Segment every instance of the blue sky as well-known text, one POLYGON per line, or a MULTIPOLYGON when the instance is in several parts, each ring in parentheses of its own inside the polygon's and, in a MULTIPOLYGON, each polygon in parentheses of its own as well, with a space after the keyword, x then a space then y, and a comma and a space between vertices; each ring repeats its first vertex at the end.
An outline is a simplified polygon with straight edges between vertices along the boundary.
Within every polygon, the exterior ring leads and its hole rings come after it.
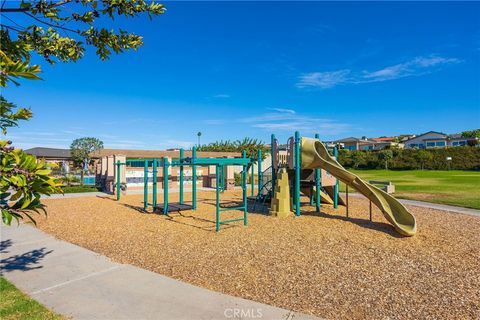
POLYGON ((188 147, 196 143, 198 130, 202 132, 202 143, 223 139, 238 139, 248 136, 268 141, 271 132, 286 140, 296 130, 311 137, 317 131, 324 140, 353 136, 374 136, 424 132, 433 130, 451 133, 480 127, 480 3, 399 3, 377 2, 372 3, 276 2, 168 2, 167 13, 150 21, 146 18, 117 20, 109 26, 123 28, 143 35, 145 45, 137 51, 115 56, 102 63, 90 49, 85 58, 77 63, 49 65, 43 64, 43 81, 24 81, 20 87, 9 86, 4 93, 7 98, 33 110, 35 118, 8 133, 16 145, 25 148, 36 146, 67 147, 74 138, 85 136, 97 136, 110 148, 160 149, 179 146, 188 147))

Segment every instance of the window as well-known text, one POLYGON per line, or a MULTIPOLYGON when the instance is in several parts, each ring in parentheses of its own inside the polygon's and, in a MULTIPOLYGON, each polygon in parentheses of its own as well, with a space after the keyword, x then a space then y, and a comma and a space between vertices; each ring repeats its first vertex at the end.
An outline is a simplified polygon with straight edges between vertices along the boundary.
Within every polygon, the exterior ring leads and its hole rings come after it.
POLYGON ((426 142, 426 146, 427 148, 430 147, 435 147, 435 142, 426 142))
POLYGON ((455 141, 452 143, 452 146, 458 146, 459 144, 459 142, 455 141))
MULTIPOLYGON (((143 169, 145 162, 145 160, 126 160, 126 163, 128 167, 142 167, 143 169)), ((153 166, 153 160, 148 160, 148 166, 151 167, 153 166)))
POLYGON ((425 148, 425 145, 423 144, 418 144, 418 148, 423 149, 425 148))
POLYGON ((445 141, 437 141, 435 144, 435 146, 440 147, 445 147, 446 143, 445 145, 445 141))
POLYGON ((409 147, 412 148, 417 148, 420 146, 417 144, 410 144, 409 147))

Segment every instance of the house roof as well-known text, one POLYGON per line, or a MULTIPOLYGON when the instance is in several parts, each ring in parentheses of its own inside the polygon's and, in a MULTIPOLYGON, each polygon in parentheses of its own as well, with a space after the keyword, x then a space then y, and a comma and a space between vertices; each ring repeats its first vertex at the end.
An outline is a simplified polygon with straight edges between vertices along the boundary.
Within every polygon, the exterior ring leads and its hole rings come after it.
POLYGON ((434 133, 437 134, 442 135, 446 138, 447 138, 447 134, 440 132, 433 131, 430 131, 426 132, 417 136, 415 136, 404 141, 405 142, 407 142, 414 139, 417 139, 428 134, 434 133))
MULTIPOLYGON (((128 158, 159 158, 166 157, 177 158, 181 155, 178 150, 138 150, 116 149, 101 149, 90 154, 93 158, 97 158, 109 156, 114 155, 122 155, 128 158)), ((241 153, 235 152, 201 152, 197 152, 197 157, 209 158, 218 157, 241 157, 241 153)), ((187 157, 191 157, 192 153, 191 150, 185 150, 184 154, 186 158, 187 157)))
POLYGON ((458 133, 456 134, 452 134, 448 135, 448 139, 451 140, 464 140, 471 141, 478 140, 478 138, 474 137, 465 137, 461 135, 463 134, 458 133))
POLYGON ((395 137, 380 137, 378 138, 372 138, 371 140, 379 142, 390 142, 395 140, 395 137))
POLYGON ((463 138, 467 139, 464 137, 462 137, 462 135, 458 133, 454 134, 452 134, 448 135, 448 138, 451 139, 458 139, 463 138))
POLYGON ((334 141, 336 143, 342 143, 355 142, 359 142, 361 139, 354 137, 348 137, 346 138, 345 138, 334 141))
POLYGON ((360 144, 369 144, 374 143, 376 142, 370 139, 362 139, 354 137, 347 137, 349 138, 345 138, 338 140, 334 141, 334 143, 347 143, 356 142, 360 144))
POLYGON ((49 148, 41 147, 36 147, 29 149, 23 151, 26 153, 32 155, 34 155, 40 158, 50 158, 67 159, 71 157, 70 150, 70 149, 49 148))

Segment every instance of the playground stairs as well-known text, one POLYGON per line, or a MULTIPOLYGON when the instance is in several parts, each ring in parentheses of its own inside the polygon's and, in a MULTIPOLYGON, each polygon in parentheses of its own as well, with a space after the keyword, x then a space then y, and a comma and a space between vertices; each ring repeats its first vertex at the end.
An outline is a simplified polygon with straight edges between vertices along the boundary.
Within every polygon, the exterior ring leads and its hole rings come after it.
POLYGON ((268 212, 268 207, 271 201, 272 197, 273 190, 272 179, 272 167, 269 167, 263 171, 261 177, 260 176, 261 182, 261 187, 256 196, 252 208, 253 213, 257 210, 266 213, 268 212))
POLYGON ((280 169, 276 183, 271 201, 270 215, 279 217, 283 218, 288 216, 292 213, 291 209, 290 196, 290 189, 287 170, 283 168, 284 169, 280 169))

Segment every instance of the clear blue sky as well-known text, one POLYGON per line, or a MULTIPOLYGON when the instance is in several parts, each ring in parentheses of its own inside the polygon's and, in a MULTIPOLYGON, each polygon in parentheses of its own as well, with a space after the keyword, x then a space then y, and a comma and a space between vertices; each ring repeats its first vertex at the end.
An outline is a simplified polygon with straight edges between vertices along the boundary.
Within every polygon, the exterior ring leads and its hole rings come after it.
POLYGON ((198 130, 202 132, 202 143, 223 139, 238 139, 248 136, 268 140, 272 132, 284 140, 297 129, 304 135, 319 133, 324 140, 353 136, 374 136, 420 133, 430 130, 452 133, 480 127, 480 3, 341 3, 305 2, 299 3, 277 2, 206 2, 192 3, 167 3, 167 13, 150 21, 146 18, 115 21, 113 25, 143 35, 145 44, 140 50, 116 56, 102 63, 91 49, 81 62, 43 67, 43 81, 24 81, 20 88, 8 87, 4 94, 7 98, 34 110, 34 118, 9 134, 18 146, 26 148, 34 146, 68 147, 72 139, 83 136, 98 136, 111 148, 160 149, 178 146, 188 147, 196 142, 198 130))

